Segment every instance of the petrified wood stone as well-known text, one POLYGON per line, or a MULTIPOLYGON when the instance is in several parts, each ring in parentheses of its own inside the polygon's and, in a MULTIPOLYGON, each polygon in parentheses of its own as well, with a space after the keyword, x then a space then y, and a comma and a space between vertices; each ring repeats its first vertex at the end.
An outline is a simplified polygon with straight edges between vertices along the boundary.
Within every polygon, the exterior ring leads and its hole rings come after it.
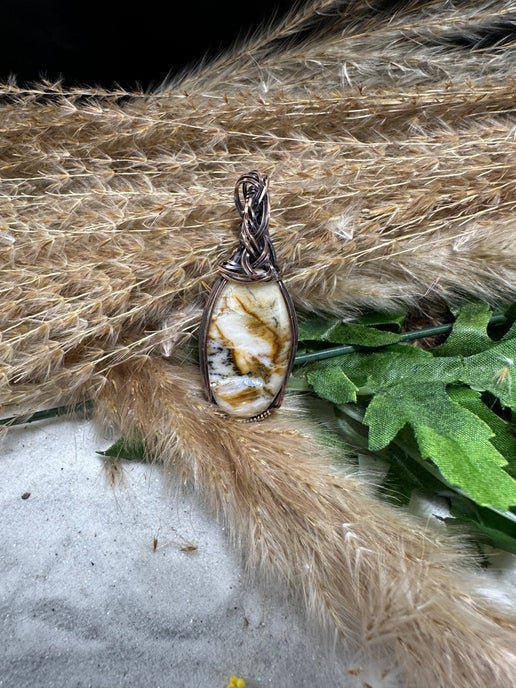
POLYGON ((293 344, 292 327, 286 302, 278 281, 246 283, 227 282, 214 303, 207 334, 207 357, 209 386, 217 404, 228 414, 249 418, 256 416, 267 410, 281 389, 289 369, 289 362, 293 344))

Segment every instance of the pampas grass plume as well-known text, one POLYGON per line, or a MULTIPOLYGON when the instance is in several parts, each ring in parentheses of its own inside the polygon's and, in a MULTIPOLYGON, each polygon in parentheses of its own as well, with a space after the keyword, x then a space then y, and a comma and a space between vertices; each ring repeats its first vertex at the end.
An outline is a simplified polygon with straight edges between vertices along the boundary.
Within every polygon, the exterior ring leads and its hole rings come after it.
POLYGON ((272 573, 302 596, 312 617, 340 639, 354 638, 372 653, 384 646, 410 687, 501 688, 515 684, 513 620, 474 600, 475 577, 459 563, 468 559, 460 545, 377 500, 355 477, 332 467, 329 450, 317 443, 317 429, 300 413, 283 410, 260 424, 244 424, 223 416, 201 398, 197 372, 164 359, 184 356, 218 264, 235 248, 239 221, 232 205, 232 186, 241 174, 255 168, 271 176, 272 232, 284 277, 298 309, 350 318, 364 308, 435 315, 471 297, 500 307, 516 297, 516 187, 514 106, 516 95, 513 1, 474 0, 458 3, 435 0, 401 3, 313 0, 227 55, 150 93, 63 88, 49 82, 22 89, 13 80, 0 88, 0 361, 0 405, 26 412, 85 398, 95 400, 98 415, 117 425, 126 437, 141 433, 151 454, 197 488, 211 509, 229 524, 234 542, 247 553, 248 569, 272 573))

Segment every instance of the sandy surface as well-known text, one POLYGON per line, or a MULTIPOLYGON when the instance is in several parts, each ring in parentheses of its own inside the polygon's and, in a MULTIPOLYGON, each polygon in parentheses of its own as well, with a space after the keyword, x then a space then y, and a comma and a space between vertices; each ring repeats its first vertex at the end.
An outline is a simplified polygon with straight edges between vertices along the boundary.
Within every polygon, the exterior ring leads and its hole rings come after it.
POLYGON ((194 496, 180 496, 164 479, 158 467, 125 463, 123 487, 111 488, 95 450, 106 448, 111 442, 95 436, 90 422, 57 419, 11 429, 3 441, 1 458, 0 513, 0 684, 3 688, 46 687, 177 687, 225 688, 230 673, 245 677, 249 687, 343 685, 337 663, 328 657, 304 628, 303 616, 278 591, 255 589, 243 573, 238 555, 229 545, 222 528, 198 504, 194 496))
MULTIPOLYGON (((250 583, 220 525, 199 504, 194 495, 185 495, 164 479, 160 468, 126 461, 120 486, 113 488, 97 451, 112 444, 108 439, 96 437, 89 421, 54 419, 11 429, 2 442, 0 497, 0 687, 5 688, 115 688, 120 685, 129 688, 225 688, 230 673, 245 677, 248 688, 311 688, 315 686, 399 688, 396 679, 379 679, 372 666, 351 677, 346 670, 357 665, 356 657, 340 657, 340 663, 307 631, 301 611, 279 590, 250 583)), ((492 574, 485 592, 510 607, 516 599, 516 558, 503 555, 497 558, 503 571, 492 574)), ((437 512, 434 504, 428 514, 437 512)))

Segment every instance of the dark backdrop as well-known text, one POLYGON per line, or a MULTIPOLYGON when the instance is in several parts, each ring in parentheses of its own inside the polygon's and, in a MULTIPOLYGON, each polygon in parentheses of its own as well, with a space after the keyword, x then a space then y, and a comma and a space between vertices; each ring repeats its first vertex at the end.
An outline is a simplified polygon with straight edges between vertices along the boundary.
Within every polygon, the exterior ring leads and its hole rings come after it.
MULTIPOLYGON (((0 0, 0 81, 14 75, 21 86, 43 78, 54 80, 62 78, 65 86, 81 85, 111 88, 117 84, 129 90, 138 86, 147 89, 205 58, 209 59, 264 25, 284 15, 296 5, 306 0, 216 0, 189 0, 161 2, 154 0, 137 0, 122 2, 114 0, 0 0)), ((472 35, 461 33, 449 36, 449 48, 476 49, 502 45, 515 39, 516 15, 512 15, 479 28, 472 35)), ((379 14, 388 22, 393 10, 407 5, 407 0, 363 0, 370 13, 379 14)), ((332 15, 322 15, 311 29, 317 30, 317 24, 334 21, 332 15)), ((310 30, 299 33, 295 40, 305 40, 310 30)), ((468 0, 454 0, 459 4, 468 5, 468 0)))
POLYGON ((286 13, 294 4, 293 0, 257 0, 237 3, 229 0, 201 2, 190 0, 163 3, 152 0, 136 2, 131 10, 130 2, 61 0, 7 0, 1 7, 0 81, 14 75, 21 86, 44 77, 54 80, 62 77, 65 85, 100 85, 108 88, 118 84, 126 88, 155 86, 168 76, 207 57, 213 56, 273 18, 286 13))

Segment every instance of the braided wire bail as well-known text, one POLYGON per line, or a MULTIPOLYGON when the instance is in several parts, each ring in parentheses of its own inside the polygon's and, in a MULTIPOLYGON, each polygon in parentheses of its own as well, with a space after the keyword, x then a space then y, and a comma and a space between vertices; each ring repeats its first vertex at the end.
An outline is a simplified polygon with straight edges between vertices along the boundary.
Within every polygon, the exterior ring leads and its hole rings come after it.
POLYGON ((235 186, 234 197, 236 207, 242 219, 240 233, 240 245, 232 257, 219 268, 220 272, 227 278, 236 281, 265 281, 278 277, 275 252, 270 237, 268 228, 270 216, 270 209, 268 187, 268 177, 256 171, 252 171, 239 178, 235 186))

